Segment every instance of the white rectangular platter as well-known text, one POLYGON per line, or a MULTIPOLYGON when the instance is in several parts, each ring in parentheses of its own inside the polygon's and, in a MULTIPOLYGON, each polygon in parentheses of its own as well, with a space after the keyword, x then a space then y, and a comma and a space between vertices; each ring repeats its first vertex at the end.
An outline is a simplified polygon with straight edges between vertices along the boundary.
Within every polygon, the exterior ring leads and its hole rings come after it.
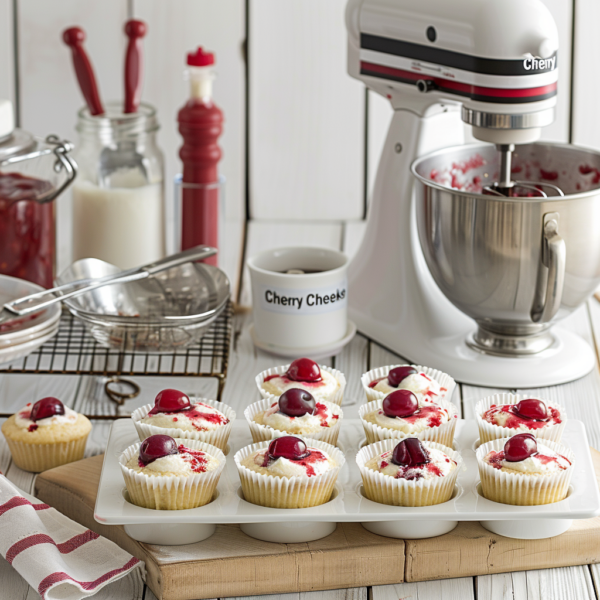
POLYGON ((237 420, 233 426, 226 466, 218 486, 218 497, 208 505, 199 508, 179 511, 159 511, 137 507, 126 500, 125 487, 117 458, 126 447, 139 441, 133 424, 128 418, 113 423, 104 461, 95 510, 96 521, 107 524, 157 524, 198 523, 225 524, 303 522, 344 522, 435 521, 522 521, 558 519, 567 520, 590 518, 600 514, 600 499, 584 425, 581 421, 569 420, 565 429, 562 442, 573 450, 576 458, 570 493, 564 501, 542 506, 513 506, 500 504, 483 498, 477 491, 479 478, 474 449, 478 437, 476 422, 460 420, 454 445, 464 458, 465 468, 458 476, 458 484, 454 497, 448 502, 434 506, 413 508, 395 507, 372 502, 363 496, 361 478, 354 459, 365 439, 361 423, 356 419, 346 419, 342 424, 339 445, 346 457, 346 464, 341 472, 333 499, 322 506, 305 509, 275 509, 262 507, 246 502, 241 494, 240 484, 233 456, 238 449, 252 442, 247 422, 237 420))

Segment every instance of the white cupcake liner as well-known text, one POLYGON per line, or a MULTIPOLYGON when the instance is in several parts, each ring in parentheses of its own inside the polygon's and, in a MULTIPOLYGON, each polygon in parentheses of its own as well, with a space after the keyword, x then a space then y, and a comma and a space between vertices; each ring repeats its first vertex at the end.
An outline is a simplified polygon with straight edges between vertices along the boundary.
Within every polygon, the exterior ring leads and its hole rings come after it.
MULTIPOLYGON (((336 391, 327 398, 327 401, 341 406, 346 385, 346 379, 343 373, 330 367, 320 365, 320 369, 326 371, 336 379, 339 385, 336 391)), ((282 375, 286 373, 290 365, 290 364, 268 369, 258 374, 255 379, 256 384, 263 399, 268 399, 273 401, 279 397, 266 391, 262 387, 264 379, 272 375, 282 375)))
POLYGON ((149 404, 139 408, 134 411, 131 416, 137 431, 140 441, 142 441, 152 435, 161 434, 176 438, 201 441, 215 446, 221 450, 226 452, 228 439, 230 435, 233 423, 236 417, 235 411, 227 405, 217 401, 203 398, 192 398, 192 403, 202 402, 223 413, 230 420, 227 424, 205 432, 195 431, 186 431, 176 428, 167 428, 159 427, 141 422, 141 420, 147 416, 153 405, 149 404))
POLYGON ((437 449, 443 452, 457 463, 456 467, 445 477, 437 477, 430 479, 422 479, 411 481, 401 478, 397 479, 365 466, 368 461, 384 452, 393 450, 400 441, 396 439, 386 439, 364 447, 357 453, 356 461, 362 477, 365 495, 372 501, 388 505, 411 507, 428 506, 445 502, 451 499, 454 491, 459 471, 463 468, 463 460, 459 453, 444 445, 428 441, 422 443, 428 449, 437 449))
MULTIPOLYGON (((500 405, 516 404, 522 399, 532 398, 532 395, 505 393, 499 393, 482 399, 478 401, 475 407, 476 418, 479 431, 480 443, 484 443, 496 439, 507 438, 520 433, 532 433, 538 438, 548 440, 559 443, 561 440, 567 417, 566 411, 564 407, 552 401, 551 405, 559 410, 561 415, 562 423, 539 429, 531 429, 525 430, 509 428, 493 424, 483 420, 482 416, 493 404, 500 405)), ((547 400, 541 399, 544 402, 548 404, 547 400)))
POLYGON ((372 402, 384 398, 386 393, 369 388, 369 384, 375 380, 387 377, 390 370, 400 366, 410 366, 425 374, 432 379, 434 379, 443 387, 447 388, 447 392, 441 399, 448 401, 452 399, 456 383, 454 379, 445 373, 435 369, 419 365, 401 364, 374 368, 361 376, 361 382, 367 398, 367 402, 372 402))
POLYGON ((493 467, 486 463, 483 459, 491 451, 498 451, 503 449, 505 444, 509 438, 491 440, 477 448, 476 454, 481 482, 481 491, 485 498, 496 502, 513 505, 539 505, 552 503, 560 501, 566 497, 573 469, 574 455, 570 448, 546 439, 540 441, 553 451, 566 457, 571 463, 570 467, 552 474, 536 475, 521 473, 509 473, 493 467))
POLYGON ((87 440, 89 433, 89 429, 85 434, 73 440, 60 442, 42 443, 39 444, 22 442, 5 436, 13 460, 17 466, 23 470, 35 473, 40 472, 83 459, 87 440))
POLYGON ((254 419, 258 414, 267 410, 278 400, 273 401, 264 399, 250 405, 245 409, 244 414, 249 425, 254 443, 288 435, 299 435, 314 440, 318 440, 335 446, 339 435, 343 412, 339 406, 330 402, 322 401, 334 415, 338 413, 339 417, 331 427, 321 427, 319 431, 299 434, 294 432, 290 432, 278 430, 270 426, 257 423, 254 419))
POLYGON ((247 446, 239 450, 234 456, 234 460, 237 467, 245 500, 258 505, 274 508, 305 508, 320 505, 330 500, 340 470, 345 462, 344 454, 335 447, 329 444, 302 436, 297 436, 304 440, 307 446, 326 452, 336 462, 337 466, 328 470, 324 473, 310 477, 306 476, 294 476, 289 478, 262 474, 249 469, 241 464, 248 456, 254 452, 268 448, 270 441, 264 441, 247 446))
POLYGON ((382 408, 383 398, 369 403, 361 405, 359 409, 359 416, 364 428, 368 444, 392 438, 398 440, 408 437, 416 437, 423 441, 430 441, 438 443, 448 447, 452 447, 458 414, 458 409, 453 403, 442 400, 437 405, 448 410, 450 416, 450 420, 437 427, 428 428, 418 433, 406 433, 402 431, 384 427, 378 425, 365 420, 366 415, 382 408))
POLYGON ((126 466, 127 462, 134 456, 138 455, 141 442, 128 447, 119 457, 119 462, 129 496, 133 504, 146 508, 161 510, 178 510, 194 508, 207 504, 212 500, 221 474, 226 464, 226 457, 219 448, 198 440, 175 438, 176 442, 194 450, 199 450, 211 455, 219 461, 218 467, 213 470, 188 476, 150 476, 134 471, 126 466))

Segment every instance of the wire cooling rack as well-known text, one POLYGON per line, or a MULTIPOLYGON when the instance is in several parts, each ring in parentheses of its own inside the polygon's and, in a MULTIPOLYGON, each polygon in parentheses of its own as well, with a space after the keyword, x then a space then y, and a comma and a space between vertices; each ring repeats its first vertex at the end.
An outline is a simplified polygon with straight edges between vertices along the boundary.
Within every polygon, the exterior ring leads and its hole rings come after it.
POLYGON ((0 373, 21 374, 94 375, 119 379, 123 376, 153 376, 210 377, 218 379, 218 399, 220 400, 227 373, 232 325, 233 306, 230 302, 223 312, 199 342, 193 346, 166 354, 127 352, 106 348, 98 344, 81 321, 72 316, 69 312, 63 311, 58 332, 53 338, 25 358, 12 362, 4 368, 0 368, 0 373))

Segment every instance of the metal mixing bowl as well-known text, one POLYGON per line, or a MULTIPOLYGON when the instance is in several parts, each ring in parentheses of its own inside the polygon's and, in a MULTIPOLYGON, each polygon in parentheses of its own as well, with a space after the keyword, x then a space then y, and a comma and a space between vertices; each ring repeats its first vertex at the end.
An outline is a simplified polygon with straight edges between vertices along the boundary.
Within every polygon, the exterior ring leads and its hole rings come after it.
POLYGON ((411 167, 417 180, 415 188, 417 226, 421 245, 428 266, 438 286, 453 304, 477 322, 478 330, 470 344, 489 353, 504 355, 533 354, 549 347, 554 340, 548 328, 582 304, 600 283, 600 153, 567 145, 546 143, 517 146, 513 161, 513 178, 555 184, 563 190, 564 197, 501 198, 479 193, 481 186, 497 181, 499 157, 495 147, 487 144, 474 144, 440 150, 416 160, 411 167))
MULTIPOLYGON (((199 263, 187 263, 139 281, 106 286, 64 301, 72 314, 83 321, 93 337, 103 346, 122 351, 164 353, 187 347, 199 341, 227 305, 230 292, 229 280, 223 271, 215 267, 199 263)), ((97 259, 89 258, 77 261, 62 273, 56 280, 57 285, 76 280, 100 278, 120 271, 118 267, 97 259)))

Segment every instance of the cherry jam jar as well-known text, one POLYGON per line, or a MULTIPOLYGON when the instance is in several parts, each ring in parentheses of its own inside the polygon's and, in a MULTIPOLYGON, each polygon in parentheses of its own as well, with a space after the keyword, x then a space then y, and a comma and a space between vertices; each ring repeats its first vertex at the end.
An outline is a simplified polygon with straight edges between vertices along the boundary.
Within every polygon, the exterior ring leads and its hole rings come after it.
POLYGON ((53 201, 74 179, 77 167, 68 154, 72 146, 51 136, 42 141, 19 129, 14 129, 11 134, 0 143, 0 274, 27 280, 46 288, 52 287, 55 267, 55 205, 53 201))

